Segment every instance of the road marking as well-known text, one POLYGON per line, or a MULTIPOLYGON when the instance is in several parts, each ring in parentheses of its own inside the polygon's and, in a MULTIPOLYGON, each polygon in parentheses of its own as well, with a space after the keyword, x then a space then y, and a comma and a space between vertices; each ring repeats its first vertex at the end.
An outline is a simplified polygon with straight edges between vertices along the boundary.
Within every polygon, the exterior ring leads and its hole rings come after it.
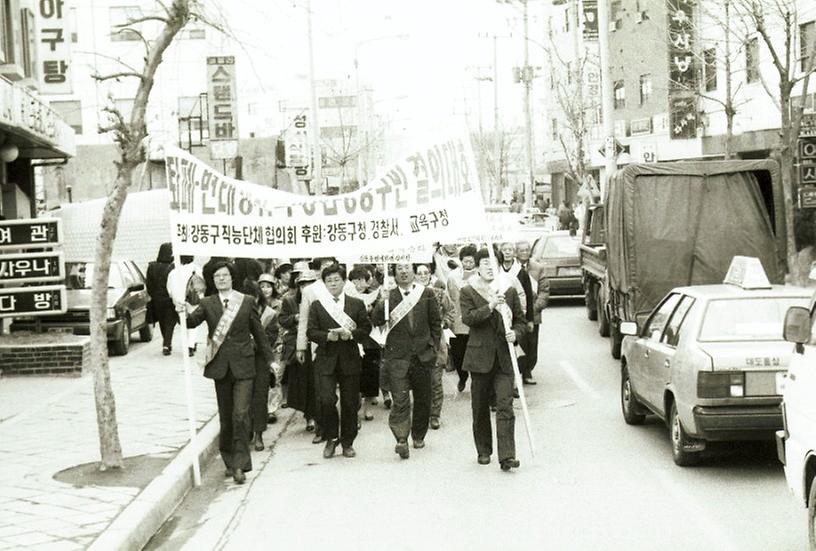
POLYGON ((569 361, 561 360, 558 363, 561 368, 578 388, 589 394, 594 398, 599 398, 601 397, 600 393, 596 390, 582 377, 578 373, 569 361))

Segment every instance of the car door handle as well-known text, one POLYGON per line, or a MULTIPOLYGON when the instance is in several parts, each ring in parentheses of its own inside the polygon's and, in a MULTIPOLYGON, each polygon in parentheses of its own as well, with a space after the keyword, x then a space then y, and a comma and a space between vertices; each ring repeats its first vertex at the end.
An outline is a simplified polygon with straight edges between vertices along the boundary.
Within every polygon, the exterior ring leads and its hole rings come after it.
POLYGON ((671 364, 669 359, 665 359, 664 362, 664 366, 667 368, 669 368, 671 364))

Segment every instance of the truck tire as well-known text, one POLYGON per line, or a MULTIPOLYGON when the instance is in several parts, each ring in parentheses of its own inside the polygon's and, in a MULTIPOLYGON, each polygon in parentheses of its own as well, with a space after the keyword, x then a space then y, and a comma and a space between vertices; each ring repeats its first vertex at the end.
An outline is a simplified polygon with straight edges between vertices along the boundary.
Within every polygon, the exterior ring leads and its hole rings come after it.
POLYGON ((595 298, 597 306, 598 330, 601 337, 609 337, 609 321, 605 304, 601 300, 599 287, 596 287, 595 291, 596 291, 595 298))
POLYGON ((598 309, 597 294, 595 290, 596 286, 592 283, 589 283, 586 288, 585 293, 585 302, 588 320, 595 321, 598 319, 598 309))
POLYGON ((609 328, 610 350, 612 357, 617 360, 621 358, 622 336, 619 331, 617 323, 613 322, 609 322, 609 328))

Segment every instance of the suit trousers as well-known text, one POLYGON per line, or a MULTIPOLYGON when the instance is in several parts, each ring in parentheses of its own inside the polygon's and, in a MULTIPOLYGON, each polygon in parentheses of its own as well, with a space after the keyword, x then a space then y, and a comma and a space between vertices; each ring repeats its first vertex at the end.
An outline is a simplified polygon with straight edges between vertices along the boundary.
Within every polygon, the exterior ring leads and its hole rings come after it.
POLYGON ((253 433, 263 432, 267 429, 268 407, 268 397, 270 381, 270 368, 264 360, 259 351, 256 356, 255 367, 256 374, 253 383, 251 412, 252 428, 253 433))
POLYGON ((431 397, 430 418, 434 418, 438 420, 440 418, 444 397, 443 380, 443 376, 445 369, 445 365, 436 365, 431 372, 431 397))
POLYGON ((469 338, 469 334, 456 334, 454 338, 450 340, 450 354, 455 368, 458 374, 460 381, 465 382, 468 378, 468 372, 462 368, 467 345, 469 338))
POLYGON ((428 429, 430 412, 431 394, 431 368, 422 365, 417 356, 413 356, 410 360, 386 360, 386 366, 393 402, 389 417, 389 427, 397 440, 406 440, 409 435, 415 440, 424 439, 428 429), (411 393, 413 393, 413 411, 411 401, 411 393))
POLYGON ((519 370, 523 377, 530 377, 532 371, 535 367, 538 359, 538 345, 540 324, 535 324, 533 328, 532 332, 526 333, 520 343, 519 343, 525 355, 519 359, 519 370))
POLYGON ((472 427, 475 444, 478 455, 490 456, 493 450, 491 417, 490 412, 491 397, 495 394, 496 412, 496 429, 498 444, 498 456, 500 461, 506 459, 515 457, 513 394, 513 374, 502 371, 497 356, 489 373, 478 373, 472 372, 471 390, 473 423, 472 427))
POLYGON ((360 373, 349 375, 343 373, 338 360, 336 360, 334 371, 330 373, 317 373, 317 385, 320 434, 329 441, 340 438, 340 442, 345 448, 352 445, 358 433, 357 424, 357 416, 360 406, 360 373), (340 413, 338 417, 337 402, 337 391, 338 383, 340 392, 340 413))
POLYGON ((175 326, 178 322, 178 315, 175 310, 174 306, 172 302, 168 302, 154 305, 154 314, 159 325, 160 332, 162 337, 162 343, 163 347, 171 347, 175 326))
POLYGON ((250 420, 250 409, 252 397, 253 379, 235 379, 232 373, 229 369, 223 378, 214 380, 219 413, 220 429, 219 449, 223 460, 227 468, 239 468, 249 472, 252 468, 251 458, 249 450, 250 420))

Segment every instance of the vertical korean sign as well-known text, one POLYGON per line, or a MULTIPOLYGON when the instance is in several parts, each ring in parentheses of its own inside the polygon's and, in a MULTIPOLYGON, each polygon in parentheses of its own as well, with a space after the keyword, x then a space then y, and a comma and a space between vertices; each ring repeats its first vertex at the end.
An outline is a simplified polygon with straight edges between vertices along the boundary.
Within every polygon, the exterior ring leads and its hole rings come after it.
POLYGON ((687 139, 696 137, 698 123, 697 118, 696 99, 694 92, 696 85, 696 65, 694 61, 694 44, 695 0, 667 0, 667 24, 669 44, 669 93, 670 139, 687 139))
POLYGON ((307 122, 307 115, 304 113, 298 113, 290 126, 286 131, 285 140, 285 149, 286 167, 294 169, 296 177, 299 181, 311 180, 311 161, 310 146, 308 141, 307 122))
POLYGON ((232 159, 238 156, 237 92, 235 64, 235 56, 209 56, 207 61, 208 109, 210 150, 210 158, 215 159, 232 159))
POLYGON ((39 91, 43 94, 72 94, 72 89, 69 69, 71 61, 71 41, 68 19, 69 8, 64 0, 38 0, 37 5, 39 24, 39 43, 45 45, 38 49, 39 55, 39 69, 40 87, 39 91))

